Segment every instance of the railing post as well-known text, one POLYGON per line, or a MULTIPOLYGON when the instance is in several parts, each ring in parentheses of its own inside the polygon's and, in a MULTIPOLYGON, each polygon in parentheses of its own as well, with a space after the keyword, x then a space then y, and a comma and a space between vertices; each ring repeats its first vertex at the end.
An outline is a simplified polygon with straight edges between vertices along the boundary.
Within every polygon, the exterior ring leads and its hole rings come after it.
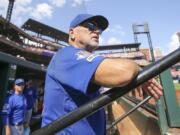
POLYGON ((164 108, 165 110, 165 105, 163 97, 162 97, 157 101, 156 105, 156 109, 159 120, 158 121, 162 135, 164 135, 166 132, 167 134, 167 132, 169 128, 167 120, 167 116, 165 111, 164 108))
POLYGON ((180 127, 180 108, 177 101, 176 92, 174 86, 172 77, 170 71, 170 69, 167 69, 167 70, 160 74, 161 78, 161 82, 163 86, 164 92, 164 99, 166 107, 166 113, 168 122, 170 127, 180 127))

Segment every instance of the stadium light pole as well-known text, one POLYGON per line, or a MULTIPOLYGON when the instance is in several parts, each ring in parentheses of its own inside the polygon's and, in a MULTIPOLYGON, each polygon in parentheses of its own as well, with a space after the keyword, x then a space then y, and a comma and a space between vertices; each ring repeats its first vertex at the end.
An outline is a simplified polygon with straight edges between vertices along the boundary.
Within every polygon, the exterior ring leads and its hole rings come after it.
POLYGON ((6 21, 9 22, 10 22, 12 14, 14 4, 15 0, 9 0, 9 3, 6 16, 6 21))
POLYGON ((177 32, 176 35, 178 36, 179 44, 179 48, 180 46, 180 32, 177 32))
POLYGON ((15 0, 9 0, 9 3, 6 15, 6 22, 4 26, 4 32, 8 37, 8 35, 9 31, 8 33, 9 28, 9 24, 11 19, 13 8, 15 0))
POLYGON ((151 55, 150 55, 152 59, 152 62, 156 62, 155 61, 154 51, 151 38, 148 24, 146 21, 144 24, 137 24, 135 23, 132 25, 133 29, 135 43, 139 42, 138 41, 138 39, 137 35, 140 34, 146 34, 148 39, 148 41, 150 52, 151 55), (141 27, 145 28, 143 30, 141 29, 142 30, 138 29, 141 27))

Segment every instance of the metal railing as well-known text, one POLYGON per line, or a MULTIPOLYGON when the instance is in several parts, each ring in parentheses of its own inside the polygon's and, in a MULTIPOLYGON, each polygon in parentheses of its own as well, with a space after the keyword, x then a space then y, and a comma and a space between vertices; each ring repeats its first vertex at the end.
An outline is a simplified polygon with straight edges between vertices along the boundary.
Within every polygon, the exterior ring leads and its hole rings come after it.
MULTIPOLYGON (((143 104, 140 106, 140 107, 153 115, 157 117, 156 108, 156 106, 147 102, 143 104)), ((138 99, 135 97, 133 97, 125 95, 124 97, 123 95, 123 97, 136 105, 143 101, 144 99, 145 101, 147 97, 146 97, 142 100, 138 99)))
POLYGON ((143 100, 134 107, 127 112, 122 115, 113 122, 112 123, 109 127, 108 126, 106 130, 110 130, 111 128, 117 124, 122 120, 125 118, 137 109, 142 105, 148 101, 151 97, 152 96, 149 96, 143 100))

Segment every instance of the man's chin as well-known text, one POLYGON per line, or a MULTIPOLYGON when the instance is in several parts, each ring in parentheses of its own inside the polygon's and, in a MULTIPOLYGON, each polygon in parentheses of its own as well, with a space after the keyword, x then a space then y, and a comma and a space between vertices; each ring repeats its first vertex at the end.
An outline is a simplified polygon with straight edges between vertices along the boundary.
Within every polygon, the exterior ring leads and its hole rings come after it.
POLYGON ((99 46, 99 42, 98 41, 94 41, 94 43, 93 41, 91 45, 95 47, 98 47, 99 46))
POLYGON ((87 46, 87 50, 91 52, 98 48, 98 44, 92 44, 87 46))
POLYGON ((92 47, 92 49, 93 47, 95 51, 96 47, 97 49, 99 45, 100 44, 96 43, 91 45, 92 47))

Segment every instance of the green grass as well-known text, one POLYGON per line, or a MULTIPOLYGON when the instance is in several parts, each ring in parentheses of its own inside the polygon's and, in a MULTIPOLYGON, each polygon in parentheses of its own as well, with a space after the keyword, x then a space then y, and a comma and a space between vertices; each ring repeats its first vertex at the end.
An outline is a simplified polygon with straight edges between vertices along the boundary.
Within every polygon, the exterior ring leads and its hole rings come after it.
POLYGON ((180 83, 175 83, 174 85, 176 90, 180 90, 180 83))

